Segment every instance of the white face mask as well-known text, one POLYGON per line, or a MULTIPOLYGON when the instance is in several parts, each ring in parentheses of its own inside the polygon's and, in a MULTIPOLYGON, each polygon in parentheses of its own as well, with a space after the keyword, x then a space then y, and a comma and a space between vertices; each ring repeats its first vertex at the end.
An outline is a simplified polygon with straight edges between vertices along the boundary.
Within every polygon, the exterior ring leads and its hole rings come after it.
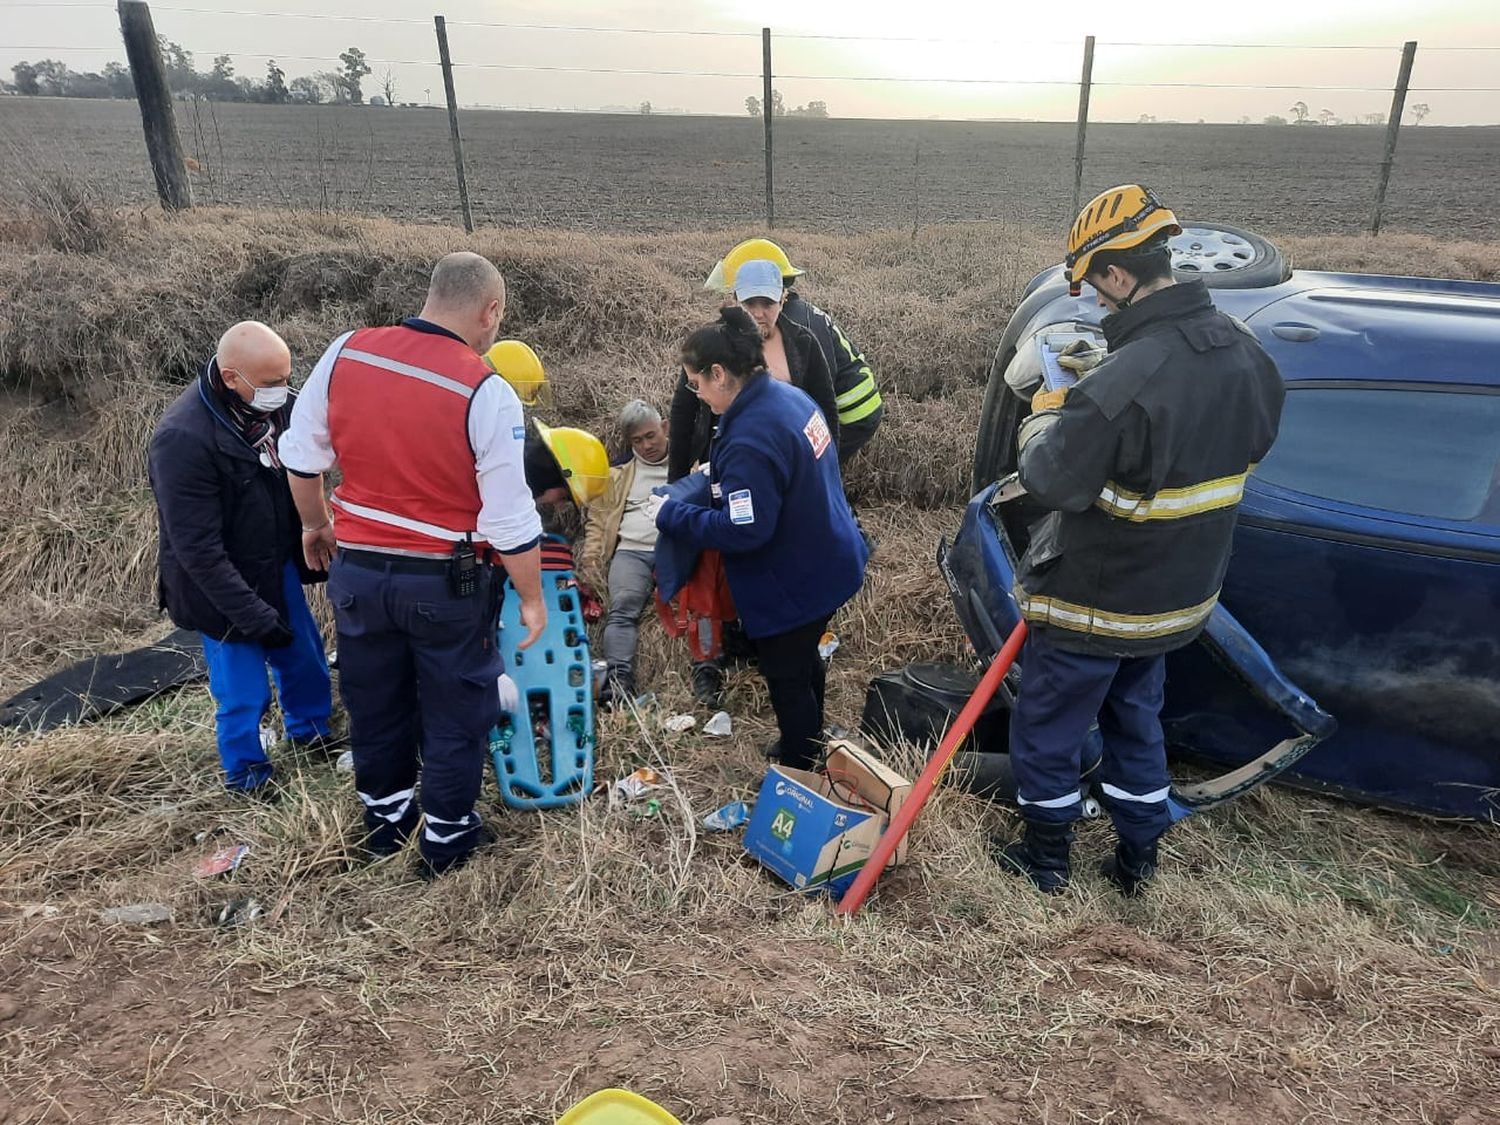
POLYGON ((251 405, 254 410, 264 413, 270 413, 279 409, 287 402, 289 394, 289 388, 283 385, 271 387, 259 387, 255 389, 251 405))

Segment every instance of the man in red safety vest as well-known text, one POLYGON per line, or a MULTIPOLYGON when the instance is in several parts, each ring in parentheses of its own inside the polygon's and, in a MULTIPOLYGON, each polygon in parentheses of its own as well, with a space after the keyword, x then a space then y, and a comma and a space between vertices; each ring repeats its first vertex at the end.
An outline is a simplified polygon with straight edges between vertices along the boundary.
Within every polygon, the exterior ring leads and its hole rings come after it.
POLYGON ((523 472, 524 418, 515 391, 480 358, 496 340, 505 305, 505 284, 495 265, 479 255, 461 251, 437 262, 421 314, 395 326, 356 330, 335 340, 312 371, 279 445, 303 527, 303 547, 310 565, 327 568, 337 630, 341 695, 349 715, 357 792, 364 806, 368 849, 377 856, 397 853, 422 819, 420 872, 427 878, 458 866, 490 838, 474 806, 482 783, 488 732, 497 719, 502 661, 494 634, 504 568, 518 592, 529 645, 547 624, 540 584, 540 522, 523 472), (326 502, 322 475, 338 464, 341 484, 326 502))

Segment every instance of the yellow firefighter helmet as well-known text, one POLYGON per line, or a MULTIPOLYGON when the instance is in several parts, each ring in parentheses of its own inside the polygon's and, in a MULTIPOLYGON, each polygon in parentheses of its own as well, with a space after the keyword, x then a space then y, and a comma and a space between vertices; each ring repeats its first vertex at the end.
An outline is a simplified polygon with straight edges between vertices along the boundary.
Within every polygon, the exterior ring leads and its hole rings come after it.
POLYGON ((770 260, 778 265, 784 279, 800 276, 805 272, 793 266, 784 250, 774 242, 763 238, 756 238, 744 241, 737 245, 718 262, 704 283, 704 289, 726 294, 732 292, 739 267, 749 260, 770 260))
POLYGON ((1065 265, 1072 292, 1076 296, 1095 255, 1102 251, 1126 251, 1151 241, 1159 236, 1180 234, 1182 229, 1174 213, 1164 205, 1151 189, 1135 184, 1116 186, 1099 194, 1082 210, 1069 231, 1065 265))
POLYGON ((566 427, 551 428, 537 420, 535 424, 538 435, 558 464, 575 503, 582 507, 603 495, 609 481, 609 464, 607 452, 599 438, 581 429, 566 427))
POLYGON ((485 362, 515 390, 522 403, 528 406, 537 406, 548 388, 547 378, 541 361, 533 349, 520 340, 509 339, 496 342, 484 356, 485 362))

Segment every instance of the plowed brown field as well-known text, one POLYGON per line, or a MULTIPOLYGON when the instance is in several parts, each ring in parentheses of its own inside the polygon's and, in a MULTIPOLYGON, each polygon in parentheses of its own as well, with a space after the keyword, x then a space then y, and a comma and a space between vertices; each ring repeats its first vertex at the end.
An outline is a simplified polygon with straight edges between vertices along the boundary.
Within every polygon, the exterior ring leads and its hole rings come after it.
MULTIPOLYGON (((461 116, 476 221, 489 225, 637 231, 733 226, 762 221, 764 209, 761 121, 738 118, 465 111, 461 116)), ((776 123, 777 222, 791 228, 850 231, 969 220, 1005 220, 1039 231, 1065 226, 1072 199, 1074 126, 1060 123, 963 122, 783 119, 776 123)), ((218 105, 178 103, 178 132, 202 169, 193 177, 199 201, 232 205, 349 209, 418 221, 454 221, 460 216, 445 112, 439 109, 218 105)), ((1090 128, 1084 194, 1130 179, 1152 184, 1181 215, 1291 233, 1356 233, 1368 227, 1386 130, 1367 126, 1095 125, 1090 128)), ((1402 132, 1387 205, 1387 227, 1455 238, 1500 238, 1490 181, 1500 162, 1500 128, 1406 128, 1402 132)), ((0 98, 0 153, 11 147, 18 163, 70 169, 118 197, 148 202, 154 192, 134 102, 0 98)))

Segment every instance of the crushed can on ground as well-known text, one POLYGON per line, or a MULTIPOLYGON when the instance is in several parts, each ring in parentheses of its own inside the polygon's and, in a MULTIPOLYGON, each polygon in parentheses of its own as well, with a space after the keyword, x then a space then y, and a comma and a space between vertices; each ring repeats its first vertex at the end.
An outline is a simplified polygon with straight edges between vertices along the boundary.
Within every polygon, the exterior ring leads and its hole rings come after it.
POLYGON ((736 801, 725 805, 704 817, 701 824, 710 831, 727 831, 744 825, 750 819, 750 808, 745 801, 736 801))

